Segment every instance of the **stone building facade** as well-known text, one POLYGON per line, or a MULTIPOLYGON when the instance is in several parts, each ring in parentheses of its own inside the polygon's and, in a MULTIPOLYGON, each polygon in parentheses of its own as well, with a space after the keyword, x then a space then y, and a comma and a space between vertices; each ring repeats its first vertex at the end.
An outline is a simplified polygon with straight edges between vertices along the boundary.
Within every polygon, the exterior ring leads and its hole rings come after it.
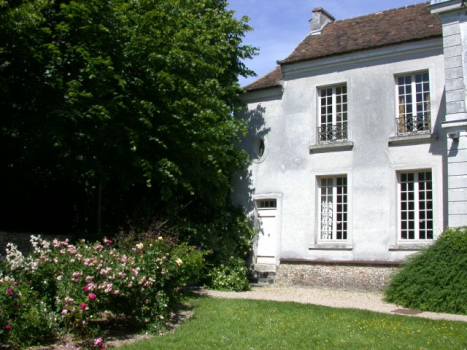
POLYGON ((428 246, 447 228, 467 225, 467 125, 465 80, 467 76, 465 32, 467 25, 463 1, 451 0, 419 4, 345 20, 337 20, 323 8, 314 8, 308 36, 272 71, 246 87, 243 99, 246 106, 240 117, 248 121, 249 133, 242 143, 253 159, 247 173, 241 175, 235 184, 234 200, 244 206, 254 220, 259 233, 254 244, 254 266, 260 277, 277 276, 277 281, 328 286, 332 279, 341 285, 349 275, 348 285, 373 285, 372 289, 381 289, 390 274, 407 256, 428 246))

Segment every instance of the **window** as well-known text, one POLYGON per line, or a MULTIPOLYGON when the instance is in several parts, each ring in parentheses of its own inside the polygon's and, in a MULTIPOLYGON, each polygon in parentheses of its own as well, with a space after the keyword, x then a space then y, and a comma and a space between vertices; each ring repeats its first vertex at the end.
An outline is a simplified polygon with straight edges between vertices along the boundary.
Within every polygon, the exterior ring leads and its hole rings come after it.
POLYGON ((253 152, 252 157, 253 162, 258 163, 259 163, 263 162, 266 158, 268 154, 268 143, 266 137, 260 137, 262 138, 258 138, 253 141, 253 152))
POLYGON ((257 152, 259 157, 261 158, 264 154, 265 148, 264 140, 262 138, 259 142, 258 148, 257 152))
POLYGON ((345 84, 340 86, 319 89, 319 107, 320 111, 319 115, 318 140, 319 143, 325 143, 341 141, 347 141, 347 120, 348 116, 347 107, 347 89, 345 84))
POLYGON ((342 241, 347 240, 347 226, 348 220, 347 216, 348 212, 347 185, 347 178, 343 176, 338 177, 320 178, 319 183, 320 209, 319 228, 320 226, 320 241, 342 241))
POLYGON ((277 203, 276 199, 266 199, 264 200, 259 200, 256 202, 257 204, 258 209, 276 209, 277 207, 277 203))
POLYGON ((398 135, 405 135, 425 133, 429 133, 431 125, 430 116, 430 96, 429 75, 427 71, 422 73, 397 77, 398 95, 398 106, 397 129, 398 135))
POLYGON ((431 171, 421 171, 417 172, 405 172, 399 174, 400 227, 400 238, 403 240, 429 240, 433 239, 433 203, 432 180, 432 175, 431 171))

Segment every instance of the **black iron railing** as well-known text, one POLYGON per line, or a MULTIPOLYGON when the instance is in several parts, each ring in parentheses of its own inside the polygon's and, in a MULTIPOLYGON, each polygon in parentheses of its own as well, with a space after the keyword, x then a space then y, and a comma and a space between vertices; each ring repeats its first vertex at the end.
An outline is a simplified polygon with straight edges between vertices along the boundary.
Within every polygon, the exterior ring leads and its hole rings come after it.
POLYGON ((397 130, 397 134, 400 136, 412 135, 430 133, 431 129, 431 122, 429 113, 423 115, 421 114, 417 116, 408 116, 396 118, 397 130))
POLYGON ((333 125, 323 125, 317 128, 318 143, 325 143, 342 142, 347 141, 348 135, 347 122, 343 122, 333 125))

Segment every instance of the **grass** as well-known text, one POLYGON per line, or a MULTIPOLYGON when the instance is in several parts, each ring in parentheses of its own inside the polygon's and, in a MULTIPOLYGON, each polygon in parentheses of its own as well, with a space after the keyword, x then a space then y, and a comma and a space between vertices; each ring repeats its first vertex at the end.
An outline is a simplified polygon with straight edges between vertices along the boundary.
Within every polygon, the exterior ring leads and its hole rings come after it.
POLYGON ((265 349, 271 350, 282 349, 426 349, 467 349, 467 323, 431 320, 393 315, 388 315, 356 310, 331 308, 287 302, 279 302, 225 299, 198 298, 190 301, 194 311, 192 318, 180 325, 175 333, 132 344, 121 348, 127 350, 166 349, 234 349, 248 350, 265 349))

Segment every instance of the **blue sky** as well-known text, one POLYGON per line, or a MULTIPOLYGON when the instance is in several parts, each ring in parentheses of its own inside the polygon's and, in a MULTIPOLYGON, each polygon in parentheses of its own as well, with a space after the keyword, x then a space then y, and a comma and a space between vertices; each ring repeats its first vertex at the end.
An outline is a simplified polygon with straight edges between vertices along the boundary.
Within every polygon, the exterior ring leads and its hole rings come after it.
MULTIPOLYGON (((338 20, 346 19, 385 10, 397 8, 422 2, 418 0, 229 0, 229 9, 235 11, 235 17, 240 18, 247 15, 250 19, 249 24, 254 29, 244 37, 244 43, 260 48, 259 55, 252 60, 246 61, 247 66, 256 72, 259 78, 276 67, 276 61, 287 57, 309 32, 309 22, 313 8, 322 7, 338 20)), ((245 79, 241 76, 238 81, 243 86, 258 78, 245 79)))

